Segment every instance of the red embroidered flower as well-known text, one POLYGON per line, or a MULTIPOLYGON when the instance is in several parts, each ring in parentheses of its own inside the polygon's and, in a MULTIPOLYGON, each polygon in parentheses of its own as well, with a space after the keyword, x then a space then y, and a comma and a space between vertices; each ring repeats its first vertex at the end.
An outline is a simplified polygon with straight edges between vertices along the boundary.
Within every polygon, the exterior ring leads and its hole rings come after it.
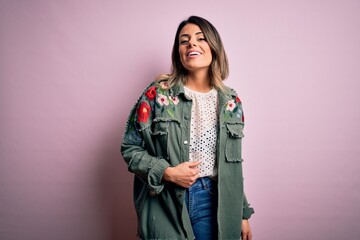
POLYGON ((138 116, 138 121, 141 122, 147 122, 148 119, 150 115, 151 109, 151 108, 147 102, 141 102, 140 107, 139 107, 137 112, 138 116))
POLYGON ((153 100, 156 96, 156 88, 157 87, 153 86, 152 87, 151 86, 145 94, 149 100, 153 100))
POLYGON ((239 97, 237 95, 236 99, 236 103, 237 102, 241 103, 241 101, 239 97))

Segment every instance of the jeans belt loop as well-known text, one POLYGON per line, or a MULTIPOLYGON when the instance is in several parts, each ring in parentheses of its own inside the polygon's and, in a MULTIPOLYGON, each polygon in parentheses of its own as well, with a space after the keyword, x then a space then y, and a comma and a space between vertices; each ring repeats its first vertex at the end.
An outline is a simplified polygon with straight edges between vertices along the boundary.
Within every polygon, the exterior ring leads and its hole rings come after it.
POLYGON ((207 189, 208 187, 207 182, 206 184, 205 178, 200 178, 202 186, 202 189, 207 189))

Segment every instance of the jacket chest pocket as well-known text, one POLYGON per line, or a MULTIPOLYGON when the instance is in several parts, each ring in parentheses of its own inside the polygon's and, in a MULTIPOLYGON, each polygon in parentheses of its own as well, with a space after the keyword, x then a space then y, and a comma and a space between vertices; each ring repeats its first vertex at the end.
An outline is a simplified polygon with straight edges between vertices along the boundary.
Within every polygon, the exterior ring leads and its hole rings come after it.
POLYGON ((226 161, 229 162, 242 162, 242 139, 244 135, 243 134, 243 124, 241 123, 225 123, 227 131, 227 136, 225 150, 226 161))
POLYGON ((169 159, 169 150, 171 150, 174 146, 174 136, 180 135, 179 134, 179 121, 175 119, 165 118, 159 118, 154 120, 152 124, 152 136, 156 153, 156 156, 160 158, 169 159))
POLYGON ((167 121, 162 121, 160 120, 153 123, 152 135, 157 157, 164 158, 166 158, 168 155, 167 144, 168 146, 168 137, 169 131, 168 133, 169 122, 167 121))

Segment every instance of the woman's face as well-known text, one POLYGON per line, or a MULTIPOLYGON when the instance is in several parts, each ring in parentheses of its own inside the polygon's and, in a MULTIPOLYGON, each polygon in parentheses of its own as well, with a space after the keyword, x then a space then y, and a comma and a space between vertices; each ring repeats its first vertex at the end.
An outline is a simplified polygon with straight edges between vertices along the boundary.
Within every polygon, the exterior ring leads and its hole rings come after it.
POLYGON ((183 66, 190 72, 200 70, 208 70, 212 60, 212 55, 210 47, 205 38, 201 30, 197 25, 189 23, 184 26, 180 32, 179 37, 179 50, 180 60, 183 66))

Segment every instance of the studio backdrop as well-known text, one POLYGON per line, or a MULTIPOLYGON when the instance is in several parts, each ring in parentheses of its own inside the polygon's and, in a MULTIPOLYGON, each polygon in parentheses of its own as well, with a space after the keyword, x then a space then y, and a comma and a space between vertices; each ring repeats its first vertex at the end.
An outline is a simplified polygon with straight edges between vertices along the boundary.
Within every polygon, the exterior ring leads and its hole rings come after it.
POLYGON ((170 72, 172 46, 177 25, 192 14, 204 17, 214 24, 221 35, 230 63, 230 75, 225 83, 237 91, 242 101, 245 115, 245 136, 243 140, 245 191, 255 213, 250 220, 254 240, 360 239, 360 69, 360 1, 350 0, 292 0, 220 1, 216 0, 182 1, 156 0, 149 1, 131 0, 63 0, 0 0, 0 240, 109 240, 136 239, 136 217, 132 201, 132 174, 128 172, 119 150, 128 114, 142 91, 158 74, 170 72))

